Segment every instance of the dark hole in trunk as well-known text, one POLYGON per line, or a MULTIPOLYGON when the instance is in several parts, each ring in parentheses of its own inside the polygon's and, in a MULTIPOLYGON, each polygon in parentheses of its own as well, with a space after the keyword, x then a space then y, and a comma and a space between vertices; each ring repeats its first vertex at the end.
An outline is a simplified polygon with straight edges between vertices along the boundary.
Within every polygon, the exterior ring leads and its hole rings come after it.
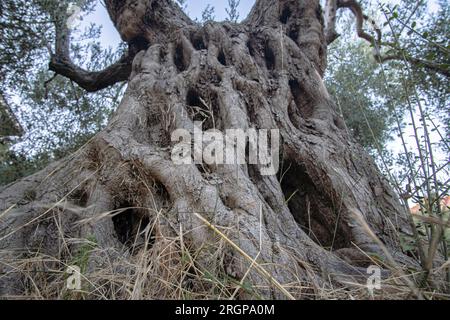
MULTIPOLYGON (((186 96, 186 104, 191 114, 193 121, 199 121, 203 123, 202 129, 205 131, 211 129, 220 129, 221 124, 220 119, 218 116, 219 112, 218 98, 216 92, 210 92, 206 96, 206 98, 202 97, 196 90, 191 88, 188 92, 186 96), (203 99, 203 103, 201 99, 203 99)), ((211 82, 211 79, 208 80, 211 82)))
POLYGON ((248 40, 246 44, 249 51, 249 53, 253 58, 255 54, 255 51, 253 47, 252 41, 250 40, 249 42, 248 40))
POLYGON ((287 5, 283 10, 281 15, 280 18, 280 22, 284 24, 286 24, 288 21, 292 13, 289 7, 287 5))
POLYGON ((316 11, 315 11, 317 19, 320 21, 323 21, 323 11, 321 6, 319 4, 316 8, 316 11))
POLYGON ((275 55, 273 51, 268 44, 266 44, 264 53, 267 69, 272 70, 275 68, 276 60, 275 55))
POLYGON ((186 57, 182 44, 178 44, 175 49, 174 58, 174 63, 176 66, 178 71, 181 72, 185 71, 188 67, 188 57, 186 57))
POLYGON ((288 37, 292 39, 296 44, 298 41, 299 34, 297 26, 292 26, 288 32, 288 37))
POLYGON ((187 106, 196 107, 202 107, 203 105, 200 99, 200 95, 198 93, 195 89, 189 89, 187 94, 186 97, 186 102, 187 106))
POLYGON ((314 109, 314 100, 297 80, 289 80, 289 84, 293 98, 297 108, 297 110, 304 119, 308 119, 313 115, 314 109))
POLYGON ((70 197, 73 202, 77 205, 81 207, 86 207, 89 199, 89 195, 87 191, 83 189, 78 189, 72 193, 71 197, 70 197))
POLYGON ((351 231, 347 225, 341 218, 339 205, 334 205, 322 191, 317 188, 306 172, 305 167, 294 162, 286 162, 283 167, 281 185, 284 194, 290 210, 299 226, 317 243, 325 248, 333 250, 350 247, 351 245, 351 231))
POLYGON ((218 57, 218 60, 222 65, 227 66, 227 63, 225 54, 223 50, 220 50, 218 57))
POLYGON ((148 40, 143 37, 139 36, 140 37, 136 37, 130 41, 129 45, 137 52, 144 50, 147 50, 149 46, 149 44, 148 40))
POLYGON ((117 210, 124 210, 112 217, 114 227, 118 240, 132 251, 137 247, 144 245, 146 241, 149 248, 154 244, 155 239, 149 233, 146 237, 144 230, 148 227, 150 220, 147 215, 132 207, 128 202, 121 203, 117 210))
POLYGON ((206 49, 206 46, 204 42, 203 37, 201 34, 193 34, 191 37, 191 42, 193 46, 196 50, 202 50, 206 49))

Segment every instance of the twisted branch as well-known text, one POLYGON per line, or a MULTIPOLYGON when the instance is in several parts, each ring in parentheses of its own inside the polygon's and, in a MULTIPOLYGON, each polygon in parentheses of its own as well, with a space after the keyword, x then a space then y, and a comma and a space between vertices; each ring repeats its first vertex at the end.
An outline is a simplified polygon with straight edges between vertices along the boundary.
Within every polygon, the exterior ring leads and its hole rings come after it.
POLYGON ((381 30, 376 24, 374 20, 363 14, 362 8, 359 3, 355 0, 337 0, 337 8, 347 8, 351 10, 356 19, 356 27, 357 33, 360 38, 364 39, 370 43, 375 45, 379 45, 381 41, 382 35, 381 30), (364 21, 370 22, 374 28, 374 29, 377 34, 377 39, 376 39, 366 32, 363 27, 364 21))
POLYGON ((129 47, 126 53, 115 63, 100 71, 88 71, 74 64, 70 56, 70 30, 67 26, 67 15, 62 7, 63 17, 54 17, 56 33, 55 53, 52 53, 49 65, 49 69, 54 72, 70 79, 89 92, 94 92, 113 85, 118 82, 127 81, 131 73, 133 59, 138 52, 147 48, 149 43, 163 40, 170 36, 174 31, 194 24, 172 0, 144 1, 137 3, 130 0, 107 0, 105 2, 109 14, 124 41, 128 43, 129 47))
POLYGON ((373 19, 364 14, 360 4, 355 0, 327 0, 325 10, 325 32, 327 44, 330 44, 340 36, 336 31, 335 27, 336 23, 336 14, 338 9, 343 8, 350 9, 356 20, 356 27, 357 35, 374 46, 374 56, 377 62, 382 63, 394 60, 404 60, 415 66, 427 68, 446 77, 450 77, 450 69, 444 64, 440 64, 402 54, 394 54, 382 56, 380 51, 382 36, 381 30, 373 19), (363 27, 364 21, 371 23, 377 35, 375 38, 365 31, 363 27))
POLYGON ((55 20, 55 53, 51 52, 51 56, 49 64, 49 69, 57 74, 64 76, 78 84, 81 87, 89 92, 95 92, 113 85, 118 82, 127 81, 130 74, 132 62, 137 50, 131 48, 115 63, 100 71, 91 72, 78 66, 72 61, 70 53, 70 42, 71 32, 67 24, 67 14, 55 20))

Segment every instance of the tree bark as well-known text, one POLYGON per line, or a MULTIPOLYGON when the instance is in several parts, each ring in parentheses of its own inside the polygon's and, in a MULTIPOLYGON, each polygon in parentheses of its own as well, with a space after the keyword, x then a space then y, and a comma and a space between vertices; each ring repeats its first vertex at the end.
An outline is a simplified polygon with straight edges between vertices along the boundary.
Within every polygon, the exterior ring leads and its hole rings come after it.
MULTIPOLYGON (((139 237, 139 223, 151 226, 148 255, 166 245, 168 236, 188 244, 190 254, 196 253, 196 267, 240 281, 245 277, 262 298, 285 298, 289 296, 256 270, 235 248, 226 244, 195 213, 199 214, 214 225, 260 265, 295 298, 307 298, 311 292, 303 287, 318 289, 350 281, 365 284, 367 266, 373 263, 368 257, 381 261, 386 270, 394 266, 386 255, 386 249, 400 266, 417 266, 417 262, 402 252, 399 235, 410 232, 405 213, 397 197, 378 170, 373 161, 346 131, 323 81, 326 64, 327 44, 319 1, 258 0, 248 17, 241 24, 208 22, 204 26, 194 23, 171 1, 128 1, 106 0, 108 11, 122 38, 127 41, 143 41, 149 47, 135 55, 126 93, 108 126, 79 151, 36 174, 0 189, 0 231, 1 267, 0 294, 25 294, 29 275, 17 271, 14 263, 37 252, 50 256, 72 256, 80 246, 74 241, 63 244, 61 239, 83 239, 94 236, 101 253, 115 251, 107 259, 133 259, 134 239, 139 237), (171 160, 171 131, 181 128, 192 131, 196 120, 204 121, 204 129, 279 129, 282 137, 281 167, 279 175, 263 176, 258 165, 175 165, 171 160), (197 110, 209 106, 210 118, 197 110), (368 227, 384 245, 375 240, 368 227)), ((89 265, 92 270, 102 265, 93 254, 89 265)), ((164 271, 149 276, 157 282, 168 275, 164 271)), ((166 290, 157 297, 174 298, 173 292, 166 290)), ((183 258, 181 252, 174 252, 175 262, 183 258)), ((240 297, 253 297, 242 289, 240 297)))

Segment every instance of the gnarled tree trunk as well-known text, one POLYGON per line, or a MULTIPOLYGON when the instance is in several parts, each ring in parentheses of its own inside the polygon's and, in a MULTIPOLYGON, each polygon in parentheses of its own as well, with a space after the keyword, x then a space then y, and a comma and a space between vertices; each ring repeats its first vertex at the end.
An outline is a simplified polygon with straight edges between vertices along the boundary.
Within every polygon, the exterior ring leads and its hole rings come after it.
MULTIPOLYGON (((198 269, 251 284, 261 297, 306 297, 312 292, 301 288, 319 288, 351 281, 365 283, 366 267, 371 264, 369 257, 391 264, 386 255, 386 248, 398 263, 414 266, 415 262, 402 253, 398 235, 409 230, 405 214, 396 195, 381 176, 373 161, 347 133, 324 84, 327 48, 322 11, 318 0, 258 0, 247 19, 240 24, 209 22, 202 26, 193 22, 170 0, 148 0, 132 1, 106 0, 108 11, 122 38, 130 44, 131 58, 125 58, 112 70, 90 74, 73 66, 64 51, 64 37, 60 38, 59 53, 64 59, 52 58, 51 68, 94 90, 100 88, 102 79, 120 74, 129 77, 128 90, 107 127, 78 152, 34 175, 0 189, 2 276, 0 280, 0 294, 23 294, 30 285, 26 280, 32 275, 20 273, 14 262, 34 253, 71 256, 80 247, 79 242, 60 240, 94 238, 101 253, 90 255, 89 269, 102 268, 105 253, 110 261, 132 258, 142 229, 147 236, 146 254, 151 257, 152 251, 170 251, 172 262, 183 259, 184 253, 171 248, 182 242, 198 269), (278 175, 262 175, 259 165, 175 165, 171 159, 171 131, 181 128, 192 131, 194 121, 204 121, 204 129, 279 129, 281 136, 281 167, 278 175), (198 215, 212 223, 271 275, 271 279, 245 259, 241 252, 221 239, 198 215), (373 234, 384 244, 382 249, 373 234), (208 113, 197 111, 208 108, 208 113)), ((159 273, 146 275, 156 281, 172 281, 166 267, 159 273)), ((158 297, 176 297, 166 288, 158 297)), ((189 281, 180 281, 180 286, 193 286, 189 281)), ((242 297, 254 296, 241 289, 242 297)), ((117 275, 127 271, 117 268, 117 275)))

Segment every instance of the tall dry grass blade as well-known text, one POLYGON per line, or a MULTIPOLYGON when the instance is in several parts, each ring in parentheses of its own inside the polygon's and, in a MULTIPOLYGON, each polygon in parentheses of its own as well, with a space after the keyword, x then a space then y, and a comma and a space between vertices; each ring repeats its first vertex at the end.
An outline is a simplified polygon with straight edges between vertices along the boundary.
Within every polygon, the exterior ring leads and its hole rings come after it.
POLYGON ((398 265, 394 258, 392 256, 390 252, 386 247, 382 241, 378 238, 364 219, 363 214, 356 209, 349 209, 354 215, 357 220, 367 233, 379 246, 385 255, 391 265, 390 267, 393 268, 393 271, 398 272, 403 278, 403 282, 409 287, 411 291, 418 299, 423 300, 424 298, 421 292, 416 286, 404 273, 398 265))
MULTIPOLYGON (((235 249, 247 260, 252 264, 253 259, 244 251, 224 234, 208 221, 204 217, 199 214, 194 212, 194 215, 207 225, 207 226, 221 237, 229 244, 235 249)), ((254 266, 256 271, 265 278, 272 284, 276 287, 288 298, 292 300, 296 300, 276 279, 259 264, 255 262, 254 266)))

